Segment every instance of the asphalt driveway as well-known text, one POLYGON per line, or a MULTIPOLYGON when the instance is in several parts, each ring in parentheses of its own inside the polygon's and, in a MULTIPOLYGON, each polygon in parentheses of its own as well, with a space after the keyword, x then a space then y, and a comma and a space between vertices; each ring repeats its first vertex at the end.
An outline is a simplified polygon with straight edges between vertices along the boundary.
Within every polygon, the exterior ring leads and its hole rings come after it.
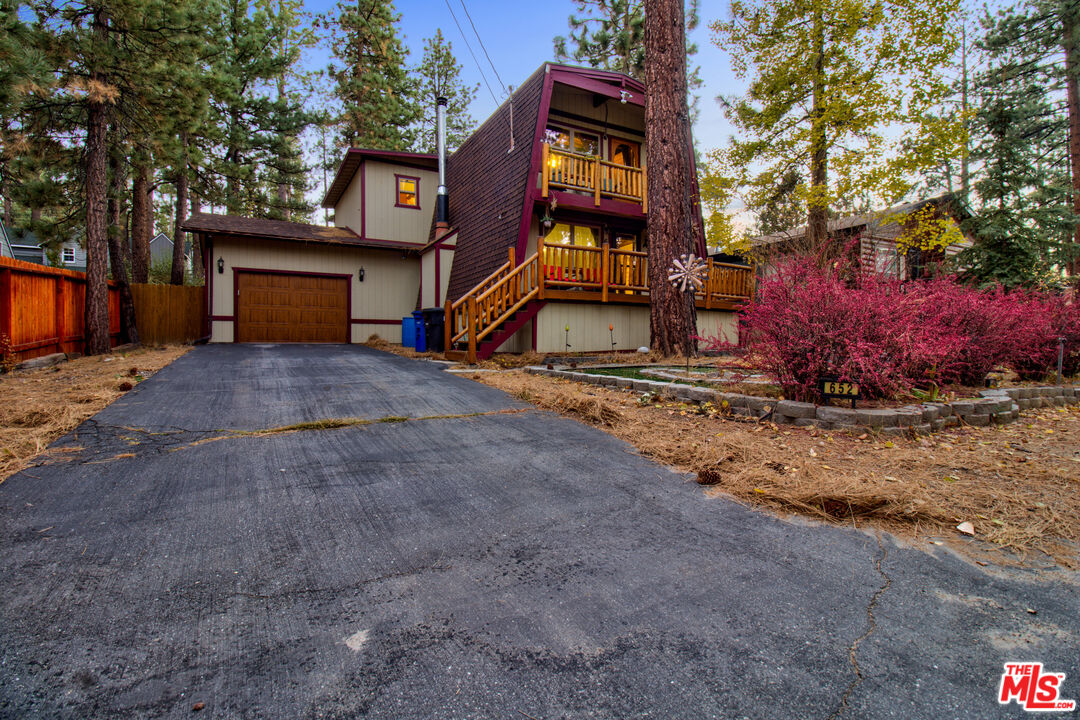
POLYGON ((635 454, 629 446, 585 425, 527 407, 490 388, 446 373, 436 364, 407 360, 358 346, 209 346, 194 349, 59 442, 76 450, 0 483, 0 717, 190 717, 195 703, 206 704, 199 717, 288 718, 952 718, 1023 717, 1023 710, 995 701, 1005 661, 1043 661, 1047 671, 1067 673, 1061 696, 1080 700, 1080 611, 1076 574, 979 568, 939 549, 933 554, 859 531, 780 520, 722 499, 707 500, 695 483, 635 454), (253 435, 231 431, 276 428, 328 418, 362 418, 393 421, 253 435))

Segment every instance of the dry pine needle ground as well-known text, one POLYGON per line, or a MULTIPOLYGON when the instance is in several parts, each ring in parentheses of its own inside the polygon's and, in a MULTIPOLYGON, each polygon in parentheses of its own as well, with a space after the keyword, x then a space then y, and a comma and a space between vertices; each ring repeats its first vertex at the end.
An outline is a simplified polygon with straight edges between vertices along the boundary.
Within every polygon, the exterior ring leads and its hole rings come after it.
POLYGON ((987 428, 963 428, 917 439, 884 439, 862 431, 836 432, 736 420, 693 405, 674 403, 640 405, 636 393, 513 372, 479 374, 473 377, 541 407, 576 417, 632 444, 643 454, 697 475, 700 483, 744 501, 840 523, 875 526, 908 536, 957 536, 955 526, 964 520, 973 523, 977 538, 1022 554, 1037 549, 1068 566, 1076 566, 1076 547, 1080 540, 1080 414, 1076 406, 1026 412, 1016 424, 987 428))
POLYGON ((114 401, 137 384, 188 351, 188 346, 168 346, 161 348, 141 348, 123 353, 80 358, 47 368, 11 372, 0 376, 0 475, 0 482, 27 465, 31 459, 45 450, 47 446, 114 401))

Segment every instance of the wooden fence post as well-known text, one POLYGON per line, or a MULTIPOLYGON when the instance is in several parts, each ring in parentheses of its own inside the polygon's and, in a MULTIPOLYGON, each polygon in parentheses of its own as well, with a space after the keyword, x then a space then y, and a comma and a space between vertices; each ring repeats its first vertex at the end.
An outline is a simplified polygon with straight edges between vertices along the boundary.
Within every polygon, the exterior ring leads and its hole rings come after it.
POLYGON ((56 292, 54 293, 55 309, 55 321, 58 347, 56 352, 64 352, 63 346, 66 340, 67 333, 66 320, 68 301, 68 279, 59 275, 56 279, 56 292))
POLYGON ((14 345, 15 339, 12 335, 13 315, 15 310, 13 293, 12 270, 8 269, 0 269, 0 335, 6 336, 9 342, 14 345))

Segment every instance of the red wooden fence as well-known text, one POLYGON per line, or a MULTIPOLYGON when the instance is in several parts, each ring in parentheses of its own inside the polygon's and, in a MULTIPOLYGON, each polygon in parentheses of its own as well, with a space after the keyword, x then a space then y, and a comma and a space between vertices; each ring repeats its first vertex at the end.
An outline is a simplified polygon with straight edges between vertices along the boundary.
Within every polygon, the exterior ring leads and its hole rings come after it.
MULTIPOLYGON (((19 361, 57 352, 82 352, 84 339, 84 301, 86 277, 84 273, 0 257, 0 334, 9 337, 12 352, 19 361)), ((114 283, 110 282, 108 295, 110 341, 113 346, 117 345, 120 331, 119 295, 114 283)))

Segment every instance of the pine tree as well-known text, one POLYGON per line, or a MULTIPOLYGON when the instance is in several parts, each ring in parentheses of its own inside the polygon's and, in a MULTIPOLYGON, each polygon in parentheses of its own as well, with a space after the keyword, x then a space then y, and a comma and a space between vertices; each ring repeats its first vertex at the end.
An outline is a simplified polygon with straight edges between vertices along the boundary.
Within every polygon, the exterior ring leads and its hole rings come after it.
POLYGON ((310 16, 304 12, 301 0, 257 0, 257 5, 276 19, 277 33, 275 53, 285 61, 272 81, 275 89, 275 96, 268 120, 269 142, 262 166, 268 193, 266 203, 268 217, 287 220, 308 220, 313 209, 306 199, 309 168, 304 160, 301 136, 315 119, 313 114, 305 110, 304 105, 308 91, 310 75, 299 70, 298 63, 302 49, 313 47, 319 39, 309 26, 310 16))
POLYGON ((362 147, 393 150, 408 150, 414 143, 414 130, 417 117, 417 106, 414 101, 415 87, 406 70, 407 52, 399 36, 398 27, 400 16, 396 13, 392 0, 341 0, 332 13, 321 17, 321 23, 329 32, 333 61, 328 69, 341 110, 338 120, 339 141, 342 146, 362 147))
POLYGON ((976 165, 973 202, 976 215, 966 224, 977 241, 958 258, 969 277, 976 282, 1030 286, 1051 282, 1072 257, 1072 237, 1078 221, 1072 207, 1069 162, 1069 113, 1065 91, 1066 74, 1064 59, 1059 56, 1061 27, 1056 16, 1039 7, 1014 8, 984 19, 985 35, 979 43, 988 55, 988 66, 977 76, 975 85, 978 107, 972 121, 973 160, 976 165))
POLYGON ((939 70, 956 49, 956 0, 732 0, 730 20, 713 22, 714 42, 731 53, 736 74, 751 81, 743 98, 722 98, 728 117, 745 137, 734 139, 725 151, 727 166, 738 169, 738 185, 759 198, 767 197, 794 168, 808 179, 798 187, 799 196, 807 205, 809 243, 815 247, 825 243, 828 213, 838 198, 879 197, 889 203, 905 195, 917 175, 938 160, 941 146, 953 153, 962 135, 962 127, 927 122, 929 110, 936 106, 948 90, 939 70), (899 134, 921 138, 913 151, 904 153, 892 138, 899 134))
POLYGON ((447 148, 450 153, 462 144, 476 126, 467 109, 476 96, 480 84, 469 86, 463 83, 460 76, 462 67, 453 54, 451 43, 445 40, 441 30, 437 30, 435 36, 425 40, 423 58, 412 74, 418 79, 417 96, 419 117, 417 136, 417 147, 420 152, 434 153, 437 149, 436 124, 436 102, 439 97, 447 98, 446 121, 447 148))
POLYGON ((648 281, 650 297, 650 330, 653 348, 666 355, 695 353, 697 344, 691 339, 696 331, 696 312, 693 295, 673 288, 668 279, 668 269, 675 259, 692 251, 692 240, 695 236, 694 215, 691 203, 691 146, 690 119, 686 88, 685 20, 682 0, 646 0, 645 59, 645 82, 650 91, 646 97, 645 116, 646 148, 649 160, 648 215, 648 281))
MULTIPOLYGON (((573 61, 597 68, 626 74, 641 80, 645 75, 645 0, 575 0, 578 14, 572 14, 568 20, 571 35, 554 37, 553 44, 556 58, 562 62, 573 61)), ((699 67, 688 64, 687 79, 692 121, 696 119, 698 97, 692 94, 702 86, 699 67)), ((684 11, 687 32, 694 30, 699 23, 698 6, 699 0, 689 0, 684 11)), ((697 53, 697 45, 687 42, 686 49, 688 60, 697 53)))

